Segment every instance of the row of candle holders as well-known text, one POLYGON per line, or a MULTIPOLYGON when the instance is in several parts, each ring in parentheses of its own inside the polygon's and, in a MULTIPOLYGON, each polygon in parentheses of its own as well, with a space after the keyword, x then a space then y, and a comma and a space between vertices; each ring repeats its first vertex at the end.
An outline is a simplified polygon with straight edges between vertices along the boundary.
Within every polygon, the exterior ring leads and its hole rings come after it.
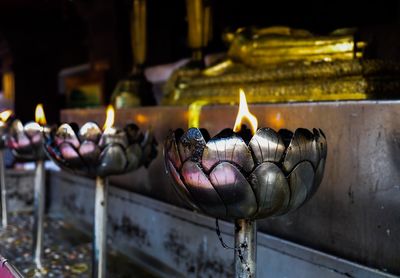
MULTIPOLYGON (((316 191, 322 179, 327 153, 326 137, 321 130, 298 129, 293 133, 287 130, 275 131, 269 128, 261 128, 253 127, 253 132, 245 127, 240 120, 235 129, 225 129, 211 139, 205 129, 191 128, 185 132, 181 129, 169 133, 164 145, 164 156, 166 171, 177 193, 191 208, 218 219, 235 221, 235 277, 256 277, 256 219, 285 214, 296 209, 306 202, 316 191)), ((113 127, 113 110, 108 108, 106 122, 103 129, 93 122, 88 122, 80 128, 75 124, 64 124, 51 128, 46 125, 44 113, 39 111, 40 116, 36 121, 24 125, 7 111, 0 114, 0 149, 7 147, 13 151, 17 159, 36 162, 34 198, 33 259, 38 270, 42 269, 44 202, 44 159, 49 156, 61 169, 80 175, 96 179, 94 225, 92 277, 106 277, 106 241, 108 177, 133 171, 143 165, 147 167, 157 154, 157 141, 149 130, 143 133, 135 124, 129 123, 122 129, 113 127)), ((7 227, 6 192, 5 188, 3 155, 0 153, 0 169, 2 226, 7 227)), ((247 111, 247 115, 237 117, 248 118, 253 116, 247 111)))

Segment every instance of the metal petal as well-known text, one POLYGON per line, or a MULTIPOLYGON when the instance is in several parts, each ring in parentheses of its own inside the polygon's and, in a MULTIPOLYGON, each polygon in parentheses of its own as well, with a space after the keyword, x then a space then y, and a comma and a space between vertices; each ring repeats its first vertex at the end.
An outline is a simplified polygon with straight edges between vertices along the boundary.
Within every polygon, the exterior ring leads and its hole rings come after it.
POLYGON ((231 137, 221 138, 212 138, 207 144, 204 150, 202 158, 202 165, 206 172, 210 171, 215 165, 223 161, 227 161, 239 166, 246 172, 250 172, 254 166, 254 162, 251 153, 249 149, 245 143, 242 138, 236 135, 232 135, 231 137))
POLYGON ((219 218, 227 217, 227 210, 225 205, 211 183, 198 164, 192 161, 188 160, 183 164, 181 172, 186 187, 195 201, 202 210, 202 211, 211 216, 219 218))
POLYGON ((76 150, 71 143, 67 142, 63 142, 59 147, 60 152, 64 160, 70 167, 75 168, 85 167, 84 163, 76 150))
MULTIPOLYGON (((8 136, 7 142, 7 146, 11 149, 13 150, 19 148, 19 143, 16 138, 10 136, 9 138, 8 136)), ((26 140, 24 144, 24 146, 29 148, 30 142, 28 138, 25 138, 26 140)))
POLYGON ((101 151, 97 144, 96 144, 92 141, 84 141, 80 146, 79 150, 79 154, 89 167, 94 166, 98 163, 98 159, 101 151))
POLYGON ((31 123, 27 123, 24 127, 24 132, 30 140, 30 144, 32 144, 32 148, 36 148, 39 153, 41 151, 41 147, 43 143, 43 132, 42 134, 43 129, 39 124, 34 122, 29 122, 31 123))
POLYGON ((74 146, 74 148, 79 149, 80 142, 79 142, 78 138, 75 133, 72 127, 68 124, 62 124, 57 130, 55 136, 55 141, 56 145, 59 145, 64 142, 68 142, 74 146))
POLYGON ((140 141, 142 136, 143 136, 139 130, 139 127, 131 122, 124 127, 124 131, 126 132, 129 144, 132 144, 140 141))
POLYGON ((95 143, 98 143, 98 139, 99 140, 102 133, 101 129, 100 129, 96 123, 92 122, 87 122, 80 128, 79 133, 79 137, 81 141, 81 142, 86 141, 91 141, 95 143))
POLYGON ((249 148, 250 147, 254 155, 255 160, 257 164, 268 161, 273 162, 278 162, 280 161, 285 150, 285 146, 283 141, 279 134, 272 129, 268 128, 262 128, 257 130, 256 134, 253 136, 249 144, 249 148))
POLYGON ((308 195, 311 190, 312 186, 314 182, 314 172, 313 167, 311 163, 307 161, 303 161, 297 165, 293 171, 292 171, 288 177, 291 194, 290 202, 289 203, 288 210, 294 210, 301 206, 307 198, 308 195))
POLYGON ((31 123, 27 123, 24 127, 24 132, 30 139, 33 144, 37 145, 42 143, 42 133, 43 129, 38 123, 34 122, 29 122, 31 123))
POLYGON ((13 149, 17 150, 22 153, 27 153, 31 152, 32 146, 32 145, 28 137, 23 134, 19 134, 21 135, 18 135, 17 140, 13 140, 13 142, 16 142, 13 145, 13 149))
POLYGON ((127 165, 127 159, 124 151, 121 145, 112 143, 107 146, 102 152, 100 156, 100 162, 98 168, 98 176, 104 176, 120 174, 124 173, 127 165))
POLYGON ((99 145, 101 149, 111 144, 120 144, 123 148, 127 148, 128 146, 128 140, 126 134, 123 130, 115 128, 108 128, 101 136, 99 141, 99 145))
POLYGON ((246 179, 237 168, 228 162, 222 162, 216 166, 210 174, 210 180, 214 187, 225 204, 227 209, 227 216, 235 218, 250 218, 255 214, 258 208, 256 198, 252 188, 246 179))
POLYGON ((35 160, 35 149, 38 146, 34 146, 27 137, 21 136, 19 141, 15 141, 12 139, 9 141, 14 143, 9 144, 9 146, 12 150, 14 156, 19 160, 26 161, 30 161, 35 160))
POLYGON ((128 147, 128 148, 126 151, 126 155, 128 162, 127 169, 125 170, 130 171, 136 169, 141 165, 142 154, 142 150, 139 145, 139 144, 136 143, 128 147))
POLYGON ((204 149, 206 144, 206 142, 200 130, 196 128, 190 128, 187 132, 183 134, 179 141, 177 145, 182 162, 187 161, 185 160, 190 159, 196 162, 200 161, 204 149))
POLYGON ((317 150, 316 143, 314 139, 314 135, 310 131, 306 129, 299 128, 295 132, 291 141, 287 149, 287 152, 284 159, 283 164, 283 168, 286 173, 290 172, 299 162, 306 161, 310 161, 315 168, 317 167, 319 159, 319 154, 317 150))
POLYGON ((170 132, 165 142, 164 149, 166 156, 173 164, 177 169, 180 169, 182 165, 179 154, 175 138, 175 134, 174 132, 170 132))
POLYGON ((182 199, 195 210, 201 211, 197 205, 196 205, 194 200, 190 193, 182 181, 179 175, 179 174, 171 162, 172 161, 166 160, 166 166, 167 172, 171 178, 173 182, 174 188, 177 193, 180 197, 182 199))
POLYGON ((58 165, 66 166, 66 162, 62 156, 62 155, 58 147, 53 148, 50 144, 46 144, 45 146, 45 150, 46 150, 49 157, 58 165))
POLYGON ((322 130, 320 128, 319 130, 315 129, 313 130, 316 143, 316 147, 319 154, 319 159, 326 159, 327 155, 327 143, 326 138, 322 130))
POLYGON ((22 133, 24 132, 24 128, 22 122, 19 120, 17 119, 13 121, 11 125, 10 132, 11 130, 12 135, 14 135, 18 133, 22 133))
POLYGON ((37 147, 38 146, 42 145, 43 143, 43 137, 42 133, 38 133, 34 135, 29 139, 31 140, 31 144, 32 144, 37 147))
POLYGON ((31 143, 29 139, 26 135, 24 131, 24 128, 20 120, 14 120, 11 127, 10 132, 11 137, 9 141, 9 147, 15 150, 18 149, 25 153, 29 152, 31 149, 31 143))
POLYGON ((256 218, 262 218, 277 214, 279 214, 287 208, 290 198, 290 192, 289 185, 281 169, 273 163, 268 162, 264 162, 257 167, 250 176, 249 179, 254 189, 259 207, 256 218))

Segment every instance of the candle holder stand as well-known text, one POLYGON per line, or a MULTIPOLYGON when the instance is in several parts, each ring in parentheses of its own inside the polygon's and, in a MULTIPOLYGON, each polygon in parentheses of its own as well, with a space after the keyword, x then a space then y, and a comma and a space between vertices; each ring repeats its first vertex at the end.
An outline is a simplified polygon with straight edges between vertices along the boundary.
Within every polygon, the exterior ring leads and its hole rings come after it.
POLYGON ((37 270, 41 272, 46 272, 42 262, 43 250, 43 229, 45 205, 45 171, 44 162, 46 159, 46 155, 43 146, 43 134, 48 132, 48 128, 42 126, 35 122, 31 122, 24 125, 17 119, 12 122, 10 129, 8 140, 8 146, 12 151, 17 160, 24 162, 35 162, 34 193, 34 207, 33 212, 34 216, 32 246, 33 260, 37 270))
POLYGON ((299 128, 293 133, 288 130, 281 130, 277 132, 269 128, 259 128, 252 137, 250 130, 243 128, 239 132, 235 132, 227 128, 211 139, 206 129, 191 128, 185 132, 181 129, 171 132, 165 143, 164 154, 167 173, 171 177, 177 193, 194 209, 216 218, 235 221, 235 277, 256 277, 256 219, 282 215, 290 212, 298 208, 309 200, 318 188, 323 176, 327 151, 326 138, 322 131, 316 129, 310 130, 299 128))
POLYGON ((142 135, 137 126, 133 124, 126 125, 124 129, 107 128, 104 132, 94 123, 88 122, 79 129, 79 132, 75 133, 74 128, 78 126, 74 124, 62 124, 58 129, 53 131, 46 139, 46 150, 53 161, 63 169, 78 175, 95 178, 96 182, 95 195, 94 229, 93 246, 93 256, 92 277, 105 277, 106 273, 107 205, 108 183, 108 176, 123 174, 134 170, 143 165, 147 167, 150 162, 156 155, 156 143, 154 138, 149 131, 142 135))

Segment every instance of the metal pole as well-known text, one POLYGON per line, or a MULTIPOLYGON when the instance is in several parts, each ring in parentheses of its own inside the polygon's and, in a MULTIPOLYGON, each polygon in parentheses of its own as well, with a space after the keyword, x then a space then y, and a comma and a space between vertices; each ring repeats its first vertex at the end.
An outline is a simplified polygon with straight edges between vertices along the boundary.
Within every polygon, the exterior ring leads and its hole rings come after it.
POLYGON ((240 219, 235 221, 235 278, 252 278, 256 277, 256 257, 257 241, 256 224, 255 220, 240 219))
POLYGON ((34 215, 33 238, 33 258, 37 269, 43 269, 42 262, 43 240, 43 227, 44 217, 45 195, 45 174, 44 161, 39 159, 36 163, 35 175, 34 188, 34 215))
POLYGON ((107 234, 106 230, 107 222, 107 206, 108 184, 108 178, 97 177, 96 180, 95 203, 94 228, 93 254, 92 277, 95 278, 104 278, 106 275, 106 246, 107 234))
POLYGON ((3 150, 0 150, 0 180, 1 200, 1 218, 1 226, 4 230, 7 227, 8 223, 7 199, 7 193, 5 179, 5 171, 4 154, 3 150))

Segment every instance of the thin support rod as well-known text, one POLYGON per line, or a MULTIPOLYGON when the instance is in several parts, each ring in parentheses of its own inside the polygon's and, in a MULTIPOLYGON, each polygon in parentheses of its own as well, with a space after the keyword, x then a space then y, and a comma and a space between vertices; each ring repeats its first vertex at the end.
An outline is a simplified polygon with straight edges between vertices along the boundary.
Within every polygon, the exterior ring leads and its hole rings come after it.
POLYGON ((235 220, 235 278, 252 278, 256 277, 256 258, 257 240, 256 225, 256 221, 243 219, 235 220))
POLYGON ((95 278, 104 278, 106 275, 106 245, 107 233, 106 229, 107 225, 107 206, 108 184, 108 178, 97 177, 96 180, 95 203, 94 228, 93 254, 92 277, 95 278))
POLYGON ((37 269, 42 269, 43 267, 42 263, 43 243, 43 224, 44 220, 45 200, 45 169, 43 160, 38 160, 36 163, 35 175, 34 188, 34 210, 33 243, 33 258, 37 269))
POLYGON ((8 220, 7 199, 7 193, 5 179, 5 169, 4 154, 3 150, 0 150, 0 180, 1 200, 1 205, 0 203, 1 209, 1 228, 6 228, 8 224, 8 220))

